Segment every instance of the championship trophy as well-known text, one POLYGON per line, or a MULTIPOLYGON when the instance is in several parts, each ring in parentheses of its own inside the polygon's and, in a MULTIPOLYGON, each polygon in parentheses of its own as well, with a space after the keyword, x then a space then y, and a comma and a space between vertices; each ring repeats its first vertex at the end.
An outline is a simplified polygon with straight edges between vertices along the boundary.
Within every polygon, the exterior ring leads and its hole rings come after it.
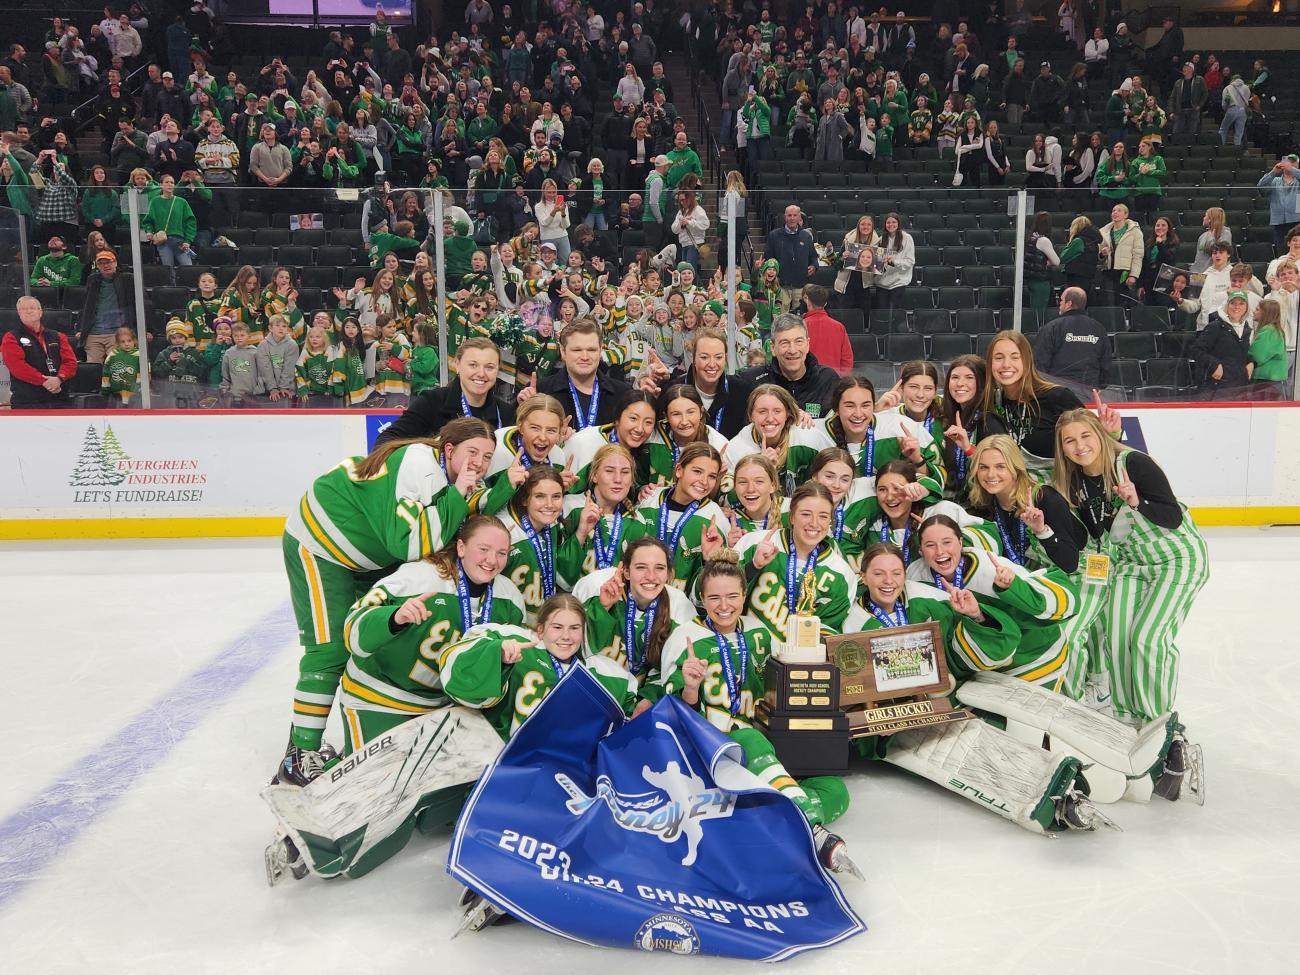
POLYGON ((953 708, 947 698, 953 686, 947 670, 940 624, 932 622, 827 637, 827 653, 840 675, 838 704, 845 709, 852 739, 891 735, 900 731, 937 724, 967 720, 976 716, 970 711, 953 708))
POLYGON ((840 704, 840 678, 836 667, 828 662, 826 646, 821 642, 820 620, 815 614, 815 581, 812 573, 805 573, 795 612, 787 621, 785 642, 777 646, 765 666, 765 696, 756 706, 757 722, 772 744, 779 759, 789 772, 797 777, 841 773, 847 770, 850 721, 840 704))

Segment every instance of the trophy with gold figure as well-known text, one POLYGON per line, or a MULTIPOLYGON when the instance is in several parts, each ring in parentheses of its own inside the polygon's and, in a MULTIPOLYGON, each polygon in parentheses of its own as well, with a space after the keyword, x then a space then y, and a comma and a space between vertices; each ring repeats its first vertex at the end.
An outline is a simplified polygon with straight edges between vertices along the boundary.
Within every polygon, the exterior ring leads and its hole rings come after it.
POLYGON ((839 693, 840 681, 837 667, 829 662, 821 631, 821 620, 816 614, 816 574, 810 570, 804 574, 794 612, 787 617, 784 643, 779 644, 765 666, 765 695, 756 708, 757 721, 773 745, 778 757, 792 775, 801 776, 838 773, 847 770, 849 730, 848 716, 840 708, 839 693))

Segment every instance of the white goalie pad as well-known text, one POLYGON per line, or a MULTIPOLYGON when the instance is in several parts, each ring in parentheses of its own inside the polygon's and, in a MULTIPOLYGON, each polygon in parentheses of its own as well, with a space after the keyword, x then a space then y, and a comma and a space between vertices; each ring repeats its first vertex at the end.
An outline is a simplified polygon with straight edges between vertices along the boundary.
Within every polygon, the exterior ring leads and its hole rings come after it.
POLYGON ((450 707, 419 716, 382 734, 325 771, 304 788, 285 785, 270 785, 261 793, 284 830, 289 834, 312 872, 323 877, 338 876, 381 843, 404 828, 423 797, 445 788, 475 782, 504 744, 480 712, 462 707, 450 707))
POLYGON ((1140 728, 1134 728, 1057 693, 1007 675, 991 672, 979 674, 956 689, 957 699, 967 706, 1005 717, 1009 734, 1031 745, 1042 746, 1047 735, 1047 746, 1053 754, 1072 755, 1084 762, 1083 774, 1091 800, 1108 804, 1125 797, 1144 802, 1151 796, 1149 771, 1160 761, 1167 749, 1175 717, 1167 713, 1140 728))
POLYGON ((890 738, 886 760, 961 795, 1030 831, 1045 834, 1053 821, 1057 801, 1074 779, 1078 764, 1024 743, 979 719, 899 732, 890 738))

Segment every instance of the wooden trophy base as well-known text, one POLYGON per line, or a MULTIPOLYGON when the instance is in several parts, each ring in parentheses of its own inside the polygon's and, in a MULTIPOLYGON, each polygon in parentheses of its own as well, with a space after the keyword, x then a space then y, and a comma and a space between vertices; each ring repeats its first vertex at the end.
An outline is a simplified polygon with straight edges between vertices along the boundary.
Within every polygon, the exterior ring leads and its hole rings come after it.
POLYGON ((871 737, 891 735, 898 732, 940 724, 969 720, 976 717, 973 712, 962 709, 954 709, 946 698, 917 697, 879 703, 874 707, 846 711, 850 729, 849 736, 853 740, 871 737))
POLYGON ((816 775, 842 774, 848 770, 849 752, 848 744, 851 731, 849 715, 842 711, 816 712, 800 711, 774 714, 763 701, 756 706, 756 724, 772 744, 778 758, 790 774, 798 778, 816 775))

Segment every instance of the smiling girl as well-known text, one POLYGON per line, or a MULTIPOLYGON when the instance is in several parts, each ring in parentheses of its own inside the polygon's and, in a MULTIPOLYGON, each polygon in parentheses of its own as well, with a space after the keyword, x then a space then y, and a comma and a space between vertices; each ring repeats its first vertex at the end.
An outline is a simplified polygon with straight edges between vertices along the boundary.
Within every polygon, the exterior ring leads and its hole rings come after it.
POLYGON ((999 417, 983 410, 984 398, 988 382, 988 368, 983 358, 965 354, 954 359, 948 366, 942 402, 943 461, 947 476, 944 496, 959 501, 964 499, 968 488, 969 460, 980 437, 1007 431, 999 417))
POLYGON ((1038 481, 1046 480, 1049 475, 1055 446, 1055 430, 1057 419, 1065 412, 1082 405, 1074 393, 1045 379, 1035 368, 1032 347, 1021 333, 1009 330, 998 333, 988 348, 986 362, 991 381, 985 392, 983 410, 1000 418, 1012 438, 1024 453, 1027 466, 1038 481))
POLYGON ((653 489, 637 505, 638 515, 673 554, 673 579, 675 584, 688 592, 705 559, 722 546, 725 539, 728 523, 716 501, 722 465, 718 452, 710 445, 698 442, 689 445, 680 452, 670 485, 653 489))
POLYGON ((747 406, 748 425, 741 429, 727 446, 726 461, 729 466, 737 464, 743 457, 757 453, 768 457, 776 468, 780 479, 788 492, 792 491, 796 480, 795 473, 789 467, 788 455, 792 440, 792 432, 798 416, 798 408, 791 394, 782 387, 771 384, 763 384, 754 388, 750 394, 747 406))
POLYGON ((564 491, 562 477, 553 467, 546 465, 532 468, 515 492, 506 510, 497 516, 510 532, 512 546, 504 573, 523 595, 527 622, 531 626, 539 607, 558 591, 569 588, 582 558, 582 546, 571 536, 562 535, 556 530, 564 511, 564 491))
POLYGON ((629 494, 634 488, 634 462, 631 454, 623 444, 606 444, 597 450, 589 466, 589 484, 585 495, 568 494, 565 499, 564 534, 573 537, 582 549, 581 560, 572 581, 600 569, 610 568, 618 562, 628 543, 655 531, 637 516, 629 494))
POLYGON ((648 441, 647 451, 651 483, 666 484, 671 482, 682 449, 693 443, 708 443, 721 455, 728 446, 728 440, 708 424, 705 406, 699 391, 692 385, 678 384, 668 388, 662 400, 661 409, 664 419, 656 425, 648 441))
POLYGON ((796 611, 804 577, 811 573, 816 594, 814 608, 824 632, 839 633, 856 595, 856 575, 828 539, 833 525, 834 502, 829 491, 820 484, 804 483, 791 496, 788 530, 775 525, 764 532, 754 532, 741 539, 737 548, 750 583, 747 595, 747 612, 764 624, 777 640, 785 640, 787 619, 796 611))
POLYGON ((775 466, 770 459, 761 454, 750 454, 737 464, 732 491, 737 503, 728 514, 733 526, 728 538, 728 543, 733 546, 746 534, 757 531, 764 531, 782 521, 782 498, 775 466))
POLYGON ((838 447, 847 451, 853 458, 860 476, 874 479, 887 463, 904 457, 924 469, 919 478, 927 490, 938 497, 944 487, 944 471, 938 446, 919 424, 896 411, 875 412, 875 388, 866 377, 850 375, 840 378, 832 395, 832 416, 815 422, 810 428, 795 428, 791 435, 788 465, 798 481, 804 480, 814 457, 825 448, 838 447))
POLYGON ((537 394, 518 407, 516 424, 496 431, 497 445, 481 491, 472 502, 472 510, 486 514, 495 514, 503 509, 532 466, 549 464, 572 475, 559 444, 560 435, 565 419, 563 408, 557 400, 547 394, 537 394))
POLYGON ((620 398, 613 423, 587 427, 570 437, 564 446, 565 457, 576 477, 569 491, 580 495, 588 490, 590 466, 597 452, 607 444, 619 444, 626 448, 634 460, 634 468, 642 468, 649 463, 646 445, 651 438, 655 428, 656 406, 654 398, 646 392, 634 389, 628 391, 620 398))

